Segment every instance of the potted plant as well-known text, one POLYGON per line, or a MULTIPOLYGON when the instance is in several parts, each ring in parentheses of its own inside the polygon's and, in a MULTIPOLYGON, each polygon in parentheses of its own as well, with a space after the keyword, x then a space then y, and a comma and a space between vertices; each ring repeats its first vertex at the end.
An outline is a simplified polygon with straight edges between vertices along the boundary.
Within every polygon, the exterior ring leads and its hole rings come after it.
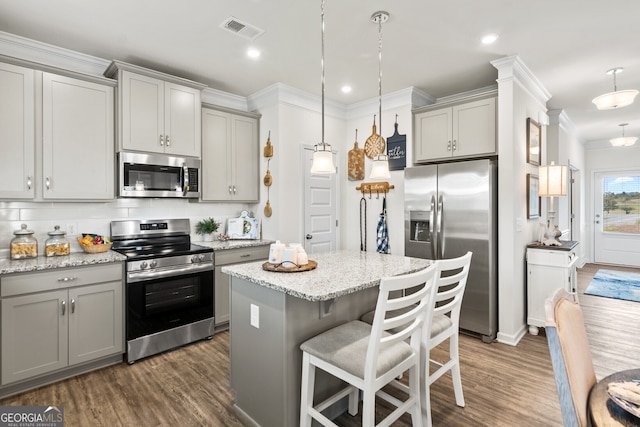
POLYGON ((213 233, 217 232, 220 225, 220 223, 215 221, 215 219, 211 217, 205 218, 196 223, 195 229, 196 233, 203 236, 204 241, 213 241, 213 233))

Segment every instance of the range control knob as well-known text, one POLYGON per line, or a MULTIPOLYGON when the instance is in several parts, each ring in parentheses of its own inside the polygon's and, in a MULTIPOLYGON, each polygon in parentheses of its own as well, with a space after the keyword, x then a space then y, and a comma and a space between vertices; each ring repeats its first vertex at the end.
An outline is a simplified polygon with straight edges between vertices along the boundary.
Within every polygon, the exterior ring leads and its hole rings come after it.
POLYGON ((199 256, 198 254, 198 260, 199 262, 203 262, 205 258, 205 255, 204 254, 200 254, 199 256))
POLYGON ((191 262, 193 263, 197 263, 198 261, 198 255, 193 255, 191 258, 191 262))
POLYGON ((156 260, 152 260, 150 263, 150 267, 152 268, 156 268, 157 266, 157 262, 156 260))
POLYGON ((144 261, 140 263, 140 269, 144 269, 143 270, 147 268, 148 266, 147 262, 145 261, 144 261))

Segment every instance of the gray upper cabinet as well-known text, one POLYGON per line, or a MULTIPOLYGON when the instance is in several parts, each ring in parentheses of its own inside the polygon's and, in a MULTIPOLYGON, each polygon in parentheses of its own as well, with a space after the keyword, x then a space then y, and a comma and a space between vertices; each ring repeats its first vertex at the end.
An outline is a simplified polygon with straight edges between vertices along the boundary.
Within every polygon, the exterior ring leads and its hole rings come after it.
POLYGON ((496 154, 496 98, 492 97, 475 101, 443 108, 434 109, 430 107, 428 110, 422 109, 418 112, 414 112, 414 162, 418 163, 449 159, 459 157, 472 157, 496 154))
POLYGON ((118 79, 119 119, 118 151, 135 151, 197 157, 201 156, 201 92, 206 86, 195 82, 114 60, 105 73, 106 77, 114 77, 118 79))
POLYGON ((106 200, 114 198, 114 87, 43 72, 43 103, 42 107, 43 127, 42 152, 43 158, 42 193, 43 199, 84 200, 106 200))
POLYGON ((35 178, 35 129, 34 102, 35 72, 31 69, 10 64, 0 63, 0 150, 4 153, 0 157, 0 198, 21 199, 30 199, 34 198, 35 178))
POLYGON ((255 202, 259 201, 259 163, 258 116, 250 113, 244 114, 235 113, 211 108, 202 108, 202 200, 209 201, 232 201, 255 202))

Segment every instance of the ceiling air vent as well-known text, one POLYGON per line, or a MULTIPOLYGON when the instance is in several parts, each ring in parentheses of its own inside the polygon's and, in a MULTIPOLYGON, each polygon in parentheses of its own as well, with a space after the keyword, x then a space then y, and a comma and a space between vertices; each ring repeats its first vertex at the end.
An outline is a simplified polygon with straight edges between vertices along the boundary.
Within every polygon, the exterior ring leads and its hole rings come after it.
POLYGON ((232 16, 223 21, 219 28, 221 28, 250 40, 253 40, 264 33, 264 30, 261 29, 245 22, 243 22, 232 16))

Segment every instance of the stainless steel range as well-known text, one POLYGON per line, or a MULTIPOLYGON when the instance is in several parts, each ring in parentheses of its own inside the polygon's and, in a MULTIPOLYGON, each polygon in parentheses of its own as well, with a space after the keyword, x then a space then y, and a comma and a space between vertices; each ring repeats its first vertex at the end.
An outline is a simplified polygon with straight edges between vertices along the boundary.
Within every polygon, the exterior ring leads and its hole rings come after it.
POLYGON ((165 220, 128 220, 111 222, 112 249, 126 256, 126 316, 127 362, 131 364, 138 359, 212 336, 214 329, 214 266, 213 249, 190 243, 190 219, 169 219, 165 220))

